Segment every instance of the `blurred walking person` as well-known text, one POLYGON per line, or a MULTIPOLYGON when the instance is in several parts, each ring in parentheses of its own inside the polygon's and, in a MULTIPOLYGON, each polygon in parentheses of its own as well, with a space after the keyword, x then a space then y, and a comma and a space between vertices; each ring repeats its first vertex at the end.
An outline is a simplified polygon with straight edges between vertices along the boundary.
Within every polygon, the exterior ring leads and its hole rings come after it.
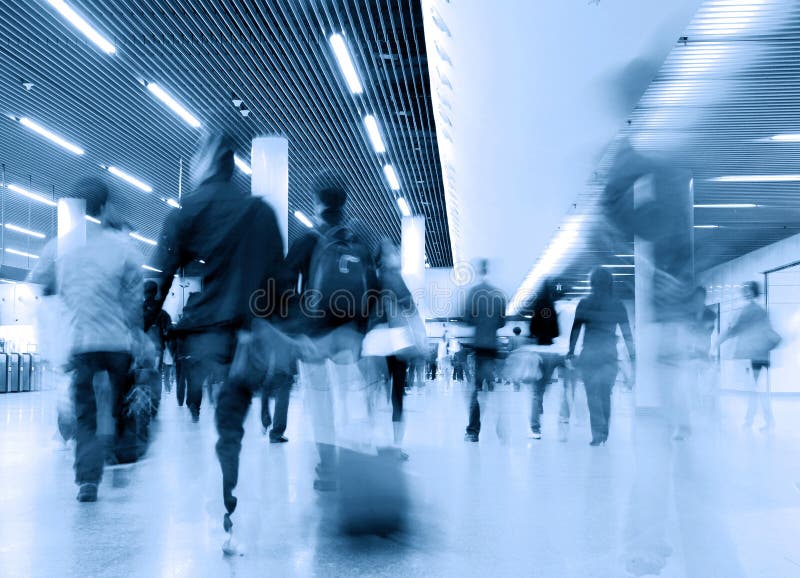
POLYGON ((483 388, 484 382, 490 391, 494 389, 495 365, 497 354, 497 331, 506 325, 506 299, 502 291, 488 282, 488 261, 482 260, 480 264, 481 281, 468 292, 464 319, 466 324, 474 328, 473 344, 475 355, 475 380, 469 407, 469 420, 465 435, 465 441, 478 442, 481 428, 481 412, 478 395, 483 388))
POLYGON ((93 380, 96 375, 103 372, 108 374, 112 392, 112 412, 115 424, 115 434, 111 458, 120 463, 134 462, 138 457, 137 449, 127 434, 132 426, 126 400, 132 385, 130 374, 134 339, 142 331, 142 257, 133 245, 114 212, 106 184, 96 179, 85 179, 76 184, 73 197, 86 200, 86 214, 101 220, 100 228, 87 231, 86 241, 59 251, 57 245, 62 239, 53 240, 47 246, 30 275, 30 282, 44 285, 46 294, 59 293, 70 316, 70 365, 72 372, 71 393, 77 420, 75 455, 75 481, 79 485, 78 502, 96 502, 99 483, 102 477, 105 452, 97 436, 98 410, 93 380))
POLYGON ((152 411, 154 417, 158 412, 163 384, 165 380, 165 368, 164 359, 167 348, 167 340, 172 324, 171 316, 162 309, 157 299, 158 291, 158 284, 152 280, 148 280, 144 284, 143 318, 148 319, 153 318, 153 322, 148 329, 147 334, 153 345, 155 350, 154 368, 157 373, 157 379, 152 384, 152 411))
MULTIPOLYGON (((558 316, 555 306, 555 288, 552 280, 546 280, 533 303, 533 311, 530 323, 530 337, 539 346, 550 349, 559 334, 558 316)), ((541 417, 543 413, 543 400, 547 385, 550 383, 556 370, 564 365, 564 355, 549 351, 539 351, 541 376, 534 383, 533 390, 529 437, 533 439, 541 439, 541 417)))
POLYGON ((579 302, 570 336, 568 359, 573 359, 580 332, 584 329, 583 345, 577 364, 581 372, 585 386, 589 410, 592 435, 591 446, 597 446, 606 442, 608 438, 611 412, 611 393, 618 372, 617 347, 617 327, 621 330, 631 360, 635 357, 632 335, 626 310, 623 304, 613 296, 613 277, 606 269, 596 268, 590 275, 591 294, 579 302))
POLYGON ((751 281, 743 284, 742 295, 746 303, 735 320, 719 339, 720 344, 732 338, 736 338, 734 358, 749 360, 754 383, 749 398, 747 411, 743 425, 744 429, 751 429, 760 401, 765 421, 762 431, 771 431, 775 424, 771 403, 771 393, 769 380, 765 378, 763 388, 759 388, 759 378, 763 370, 768 370, 770 365, 770 351, 779 345, 781 338, 773 329, 766 310, 756 302, 760 295, 760 289, 757 282, 751 281))

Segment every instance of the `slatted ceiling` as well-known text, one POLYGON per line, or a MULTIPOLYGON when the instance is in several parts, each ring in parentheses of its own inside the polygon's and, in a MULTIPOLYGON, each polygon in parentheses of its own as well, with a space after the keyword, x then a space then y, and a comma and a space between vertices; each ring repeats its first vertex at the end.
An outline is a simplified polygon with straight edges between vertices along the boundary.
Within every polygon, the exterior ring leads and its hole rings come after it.
MULTIPOLYGON (((447 266, 452 260, 438 153, 430 101, 421 11, 418 0, 294 2, 166 2, 77 0, 71 4, 117 45, 117 55, 110 58, 85 41, 44 2, 0 1, 0 17, 9 24, 0 34, 0 79, 0 113, 29 116, 88 151, 78 159, 10 121, 0 120, 0 163, 32 178, 35 193, 55 183, 57 196, 64 195, 79 176, 102 175, 122 194, 121 210, 139 233, 155 239, 169 207, 159 198, 177 196, 179 159, 184 159, 184 193, 188 191, 189 163, 200 133, 188 126, 149 93, 141 81, 156 82, 209 127, 232 130, 242 157, 248 160, 251 138, 260 134, 283 134, 289 138, 290 213, 297 209, 312 215, 311 187, 320 169, 340 171, 349 183, 351 213, 368 227, 372 242, 387 234, 399 241, 399 211, 382 173, 383 160, 393 164, 402 184, 402 192, 415 212, 428 216, 426 250, 432 266, 447 266), (334 31, 345 35, 365 91, 357 98, 349 93, 328 43, 327 36, 334 31), (361 120, 369 112, 377 117, 389 153, 380 159, 373 153, 361 120), (155 188, 149 195, 99 170, 97 164, 115 165, 155 188), (235 94, 252 112, 245 120, 230 101, 235 94), (36 84, 29 94, 19 86, 23 78, 36 84)), ((294 218, 290 217, 290 240, 308 230, 294 218)), ((249 188, 249 179, 237 171, 237 185, 249 188)), ((152 249, 142 243, 141 249, 150 256, 152 249)))
MULTIPOLYGON (((695 265, 698 272, 800 232, 800 183, 721 183, 708 180, 721 175, 800 174, 800 143, 765 142, 761 140, 779 133, 800 133, 800 3, 793 0, 754 0, 750 3, 710 0, 703 3, 685 32, 686 43, 678 41, 630 118, 630 126, 620 132, 646 151, 668 150, 693 168, 696 204, 753 202, 764 206, 752 209, 695 209, 695 223, 721 225, 716 229, 695 229, 695 265), (748 13, 735 20, 730 34, 709 34, 722 28, 725 9, 748 13)), ((599 200, 614 153, 613 144, 597 169, 596 178, 578 198, 578 213, 597 218, 585 237, 570 252, 568 268, 559 278, 564 286, 584 279, 593 266, 605 263, 631 263, 630 259, 615 258, 614 254, 632 254, 632 240, 620 238, 603 223, 599 200)), ((633 293, 633 277, 617 278, 619 294, 629 298, 633 293)))

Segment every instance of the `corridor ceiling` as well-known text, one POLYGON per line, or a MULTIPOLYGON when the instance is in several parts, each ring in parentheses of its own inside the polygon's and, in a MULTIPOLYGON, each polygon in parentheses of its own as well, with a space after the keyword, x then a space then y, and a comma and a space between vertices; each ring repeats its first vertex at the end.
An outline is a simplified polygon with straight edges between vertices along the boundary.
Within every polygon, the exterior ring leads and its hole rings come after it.
MULTIPOLYGON (((114 44, 117 52, 109 56, 85 38, 45 0, 0 0, 0 162, 4 167, 4 182, 51 199, 66 195, 80 176, 103 176, 120 194, 122 212, 136 231, 154 240, 169 209, 166 200, 178 198, 181 162, 184 176, 200 135, 207 129, 228 129, 236 138, 240 156, 248 162, 252 137, 279 134, 289 139, 289 208, 313 215, 310 186, 319 172, 328 168, 343 175, 350 186, 352 214, 367 225, 374 238, 387 234, 400 241, 400 214, 395 196, 404 196, 413 212, 427 216, 426 253, 432 266, 450 266, 452 259, 429 84, 420 0, 285 0, 265 2, 222 0, 68 0, 68 4, 114 44), (344 36, 363 86, 363 94, 352 95, 339 69, 328 39, 333 32, 344 36), (150 93, 144 83, 156 82, 203 123, 200 129, 190 127, 150 93), (50 143, 13 119, 27 117, 85 150, 80 157, 50 143), (386 154, 374 153, 362 120, 367 113, 376 117, 386 146, 386 154), (107 173, 100 165, 116 166, 152 187, 148 194, 107 173), (383 164, 393 164, 402 189, 393 193, 383 173, 383 164)), ((53 236, 55 229, 55 209, 2 188, 4 222, 53 236)), ((4 248, 38 254, 44 241, 5 228, 4 248)), ((31 259, 4 252, 5 264, 27 268, 31 259)), ((304 230, 303 224, 290 216, 290 241, 304 230)), ((237 170, 237 185, 249 189, 249 178, 237 170)), ((153 251, 148 243, 140 244, 145 253, 153 251)))

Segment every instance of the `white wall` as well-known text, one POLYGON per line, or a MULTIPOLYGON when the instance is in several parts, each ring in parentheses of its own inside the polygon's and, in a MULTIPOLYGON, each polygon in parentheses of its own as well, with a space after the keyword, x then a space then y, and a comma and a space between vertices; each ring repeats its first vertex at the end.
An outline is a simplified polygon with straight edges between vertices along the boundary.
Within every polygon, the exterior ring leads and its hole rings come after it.
MULTIPOLYGON (((757 281, 764 290, 765 272, 800 260, 800 235, 796 235, 712 268, 699 274, 698 281, 708 289, 708 304, 720 304, 720 326, 722 330, 729 326, 742 306, 741 285, 747 281, 757 281)), ((735 341, 731 340, 721 346, 721 387, 731 389, 745 389, 751 384, 751 377, 747 370, 749 364, 745 361, 732 359, 735 341)), ((783 374, 787 364, 797 365, 795 375, 800 375, 800 352, 790 351, 786 344, 797 340, 800 336, 787 333, 798 331, 785 325, 784 320, 773 317, 773 323, 784 339, 784 345, 773 353, 772 362, 775 367, 783 367, 780 372, 773 370, 772 374, 783 374)), ((770 378, 773 391, 800 391, 800 384, 792 380, 770 378)), ((766 304, 762 296, 761 305, 766 304)))

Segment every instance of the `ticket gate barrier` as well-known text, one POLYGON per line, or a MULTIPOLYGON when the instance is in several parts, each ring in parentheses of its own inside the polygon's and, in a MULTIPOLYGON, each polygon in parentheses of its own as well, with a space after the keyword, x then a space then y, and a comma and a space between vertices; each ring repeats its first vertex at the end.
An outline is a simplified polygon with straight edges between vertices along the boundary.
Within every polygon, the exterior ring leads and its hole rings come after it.
POLYGON ((19 372, 19 377, 20 391, 25 392, 31 391, 32 387, 32 355, 28 353, 24 353, 20 355, 19 372))
POLYGON ((8 354, 7 372, 8 392, 20 392, 19 373, 20 358, 19 354, 13 353, 8 354))

